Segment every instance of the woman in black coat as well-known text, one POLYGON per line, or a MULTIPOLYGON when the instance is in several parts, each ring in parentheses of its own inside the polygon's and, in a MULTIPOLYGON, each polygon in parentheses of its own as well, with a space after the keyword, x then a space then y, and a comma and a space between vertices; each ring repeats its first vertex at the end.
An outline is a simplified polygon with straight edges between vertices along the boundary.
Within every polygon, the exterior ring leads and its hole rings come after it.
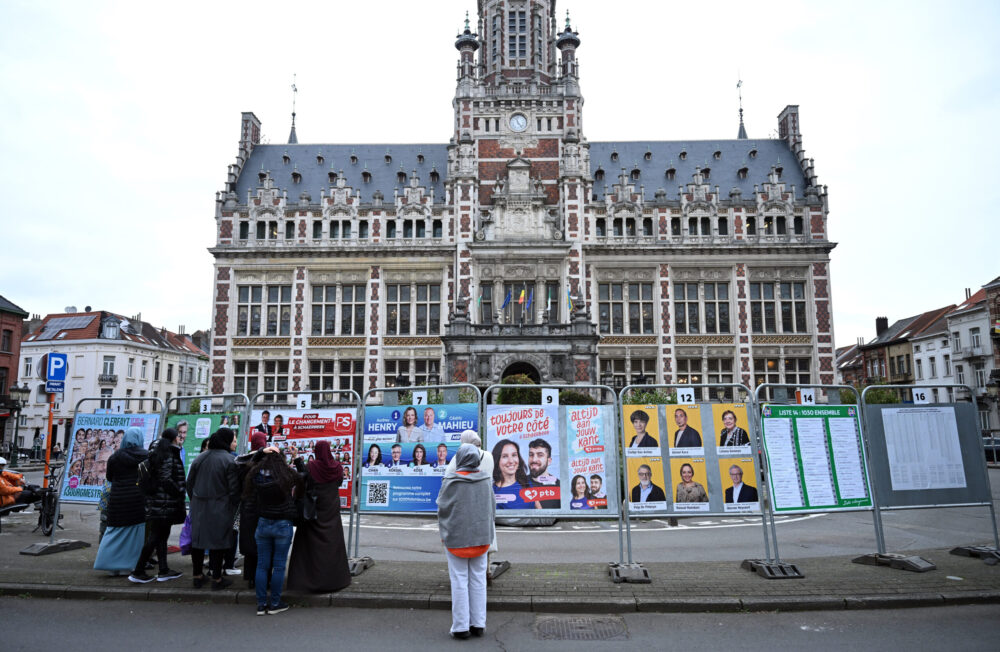
MULTIPOLYGON (((257 564, 257 549, 255 539, 255 535, 259 519, 256 501, 246 500, 241 501, 239 509, 239 549, 244 558, 243 569, 243 577, 247 582, 249 588, 254 588, 257 564)), ((262 432, 253 432, 250 437, 250 444, 251 452, 236 458, 240 488, 244 486, 248 472, 252 464, 260 460, 260 455, 259 451, 265 447, 267 443, 266 435, 262 432)))
POLYGON ((147 538, 133 572, 129 576, 129 580, 136 583, 146 583, 156 579, 160 582, 178 578, 183 574, 169 568, 167 564, 167 543, 172 525, 183 523, 186 515, 185 498, 185 475, 179 447, 176 443, 178 432, 172 428, 166 428, 151 450, 149 460, 155 483, 155 491, 145 497, 145 509, 147 538), (155 548, 160 570, 155 579, 145 573, 145 566, 155 548))
POLYGON ((231 580, 222 577, 223 554, 234 544, 233 525, 240 492, 237 469, 231 451, 235 449, 236 443, 235 433, 230 428, 220 428, 209 438, 208 449, 199 455, 192 464, 188 476, 187 488, 191 505, 191 546, 194 586, 199 587, 204 581, 203 567, 205 550, 209 550, 209 566, 213 581, 212 589, 216 591, 232 584, 231 580))
POLYGON ((133 427, 126 432, 118 450, 108 460, 106 478, 111 484, 106 512, 108 529, 101 541, 94 567, 99 570, 109 570, 116 576, 122 571, 130 571, 141 553, 145 536, 145 518, 144 497, 138 485, 138 465, 149 456, 143 445, 143 437, 141 429, 133 427))
POLYGON ((306 491, 315 493, 317 497, 317 518, 315 522, 306 522, 296 529, 289 566, 288 589, 317 593, 337 591, 350 585, 351 579, 347 557, 345 540, 340 513, 340 501, 339 490, 344 476, 342 465, 332 458, 329 441, 323 440, 315 445, 315 459, 309 462, 306 480, 306 491))

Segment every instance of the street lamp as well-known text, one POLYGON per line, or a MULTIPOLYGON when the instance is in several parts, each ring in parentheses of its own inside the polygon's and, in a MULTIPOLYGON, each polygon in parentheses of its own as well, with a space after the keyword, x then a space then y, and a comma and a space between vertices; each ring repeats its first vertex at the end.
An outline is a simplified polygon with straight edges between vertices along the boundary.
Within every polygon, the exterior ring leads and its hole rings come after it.
POLYGON ((26 382, 23 387, 17 387, 16 382, 8 391, 13 403, 13 410, 16 414, 15 419, 15 429, 11 446, 11 468, 16 467, 18 463, 18 445, 20 413, 23 408, 27 403, 31 391, 26 382))

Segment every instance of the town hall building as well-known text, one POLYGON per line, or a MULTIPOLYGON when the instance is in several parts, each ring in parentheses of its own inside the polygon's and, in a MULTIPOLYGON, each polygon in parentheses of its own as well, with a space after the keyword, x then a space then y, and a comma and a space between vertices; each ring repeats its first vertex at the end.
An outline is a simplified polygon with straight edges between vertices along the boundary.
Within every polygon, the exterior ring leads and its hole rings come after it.
POLYGON ((555 0, 478 0, 478 20, 456 39, 459 61, 453 127, 445 142, 421 144, 300 144, 294 126, 286 144, 261 144, 261 123, 253 113, 242 113, 239 152, 217 197, 211 392, 215 393, 354 389, 442 383, 472 383, 484 387, 517 372, 554 384, 711 383, 834 383, 834 366, 827 195, 803 149, 798 106, 787 106, 778 116, 778 138, 749 139, 741 118, 735 139, 625 142, 586 131, 582 77, 575 57, 582 38, 556 16, 555 0))

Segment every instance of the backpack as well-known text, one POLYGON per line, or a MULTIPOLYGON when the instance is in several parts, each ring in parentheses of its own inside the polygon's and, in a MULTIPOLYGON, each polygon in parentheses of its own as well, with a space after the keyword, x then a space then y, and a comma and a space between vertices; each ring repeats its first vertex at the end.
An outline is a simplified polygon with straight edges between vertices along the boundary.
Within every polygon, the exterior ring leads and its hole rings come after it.
POLYGON ((138 474, 137 485, 142 493, 149 495, 155 494, 157 489, 156 476, 154 466, 151 459, 148 457, 138 464, 138 474))

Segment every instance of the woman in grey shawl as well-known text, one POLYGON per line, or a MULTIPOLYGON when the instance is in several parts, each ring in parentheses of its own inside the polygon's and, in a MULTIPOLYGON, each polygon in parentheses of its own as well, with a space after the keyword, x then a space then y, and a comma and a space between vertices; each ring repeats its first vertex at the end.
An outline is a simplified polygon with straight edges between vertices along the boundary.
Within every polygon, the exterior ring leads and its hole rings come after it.
POLYGON ((482 636, 485 630, 487 551, 494 535, 495 500, 491 484, 491 477, 480 469, 480 452, 473 444, 462 444, 455 456, 456 470, 445 473, 438 499, 439 529, 448 561, 452 600, 452 618, 451 635, 456 638, 467 638, 471 635, 482 636))

